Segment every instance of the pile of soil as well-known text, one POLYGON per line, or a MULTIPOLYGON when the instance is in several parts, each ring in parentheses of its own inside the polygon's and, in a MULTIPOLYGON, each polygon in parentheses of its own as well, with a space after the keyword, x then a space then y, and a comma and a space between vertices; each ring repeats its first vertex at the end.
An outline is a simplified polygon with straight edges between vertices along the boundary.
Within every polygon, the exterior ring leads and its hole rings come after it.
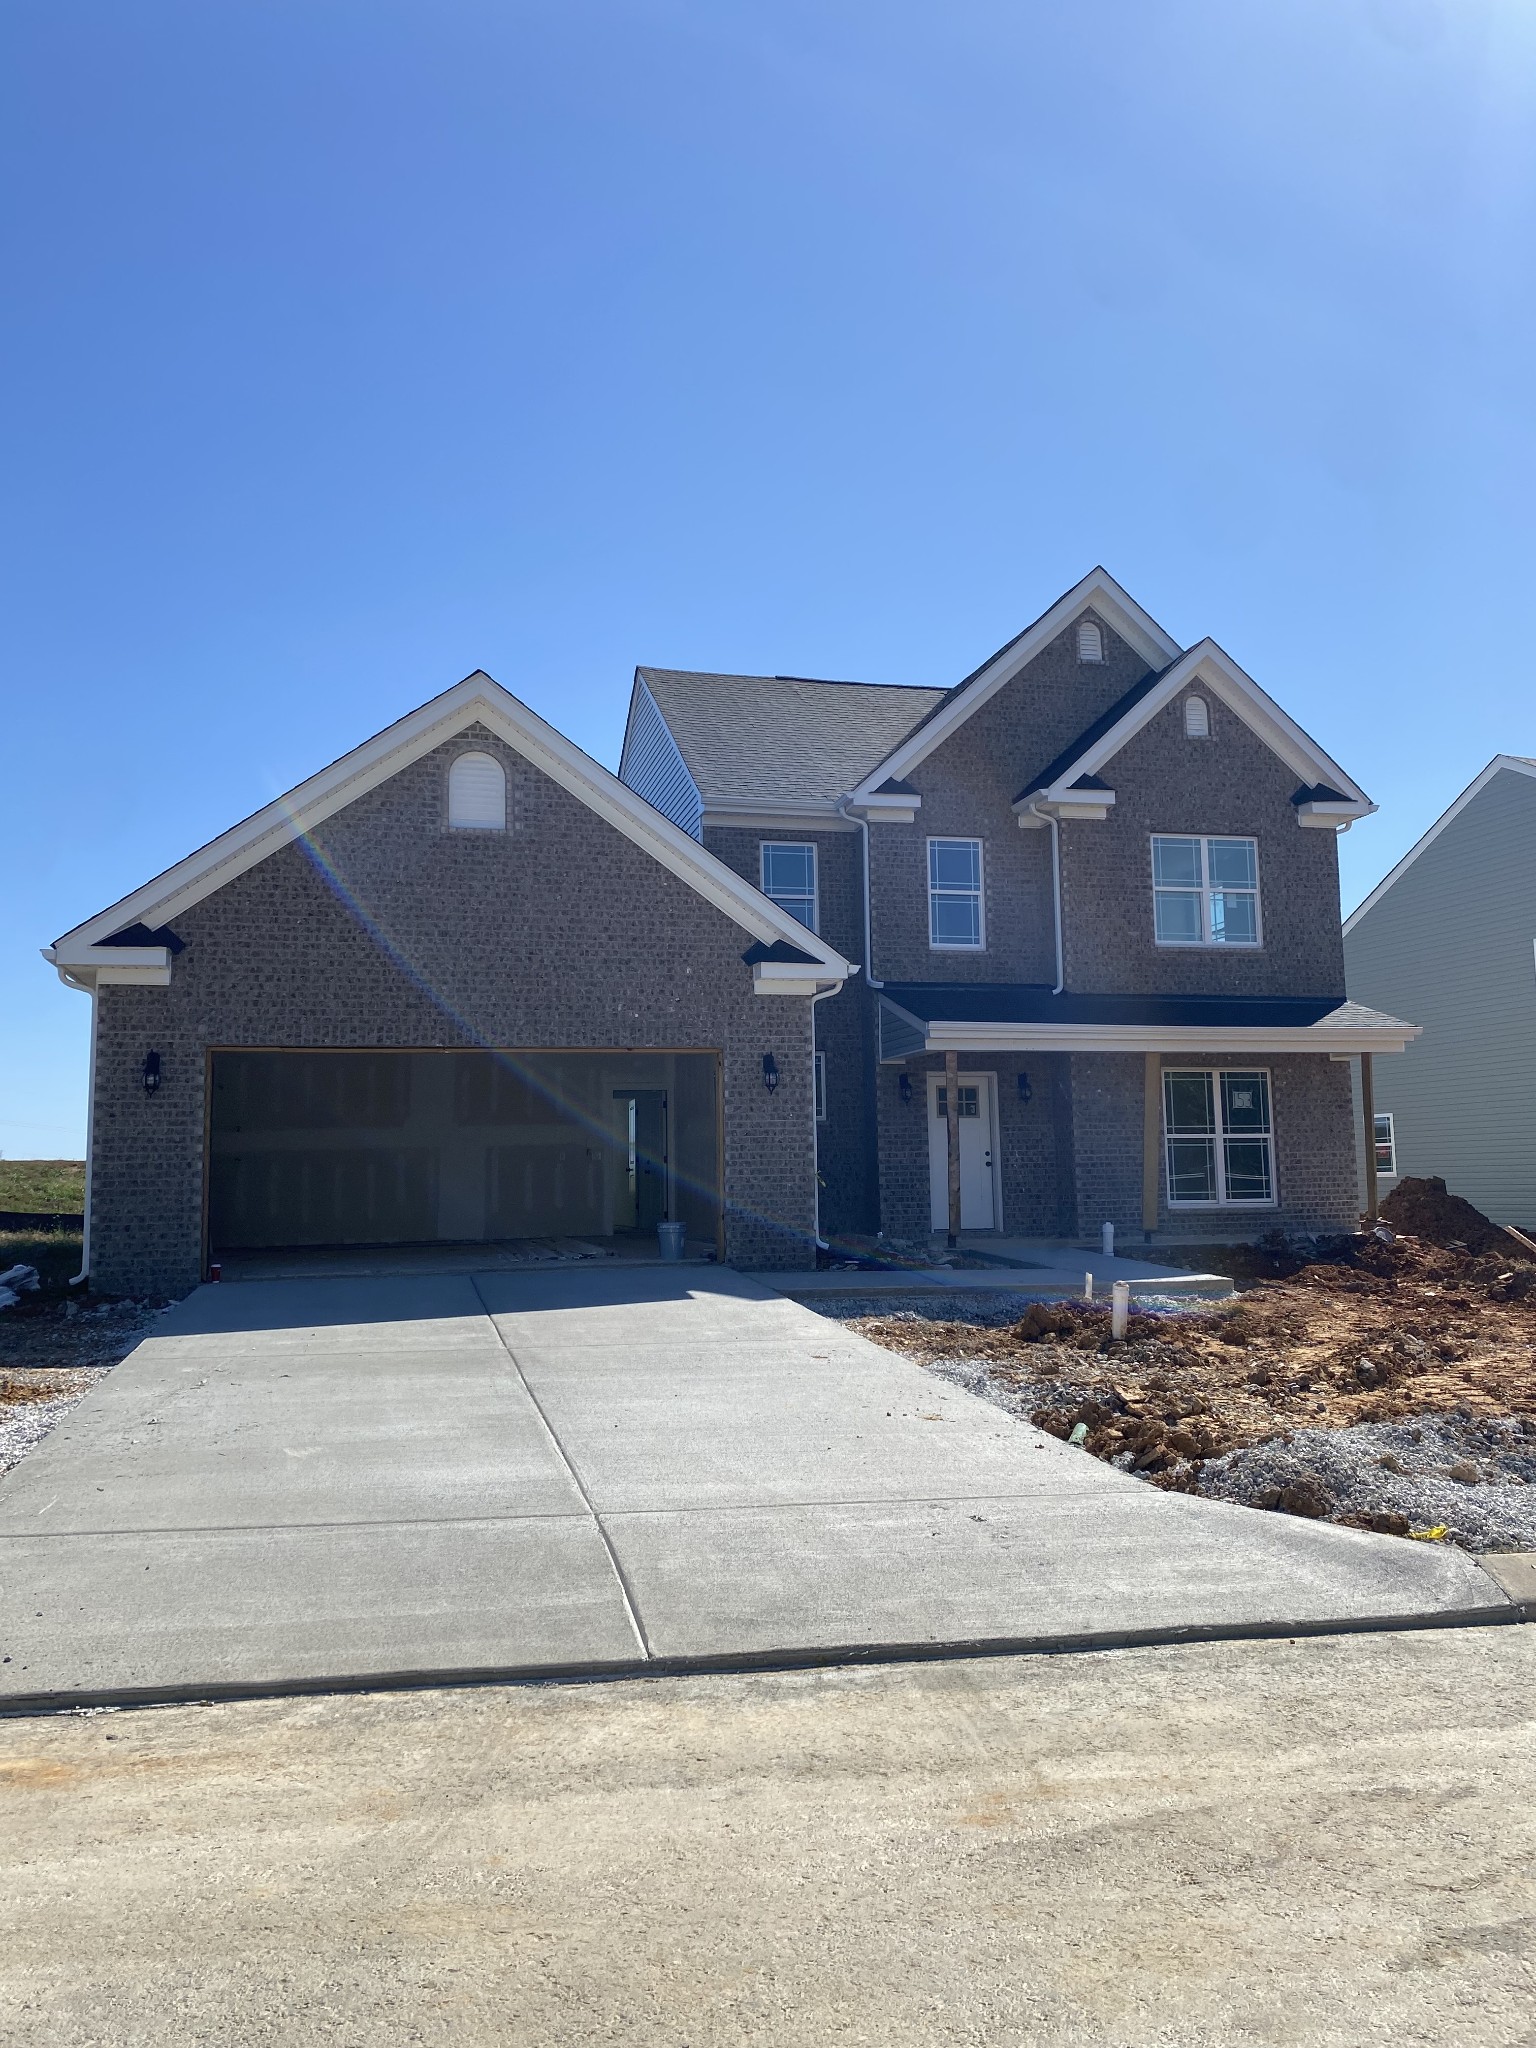
MULTIPOLYGON (((1176 1315, 1132 1312, 1125 1341, 1111 1339, 1108 1309, 1079 1303, 1039 1303, 1003 1325, 886 1314, 859 1319, 862 1334, 934 1366, 1065 1440, 1082 1424, 1088 1452, 1167 1489, 1197 1492, 1211 1463, 1302 1432, 1334 1432, 1440 1415, 1468 1422, 1526 1420, 1536 1429, 1536 1262, 1385 1233, 1342 1240, 1333 1260, 1306 1264, 1286 1279, 1261 1281, 1230 1303, 1176 1315)), ((1333 1494, 1276 1485, 1257 1504, 1346 1519, 1362 1511, 1333 1494)), ((1400 1509, 1370 1510, 1367 1525, 1405 1534, 1416 1524, 1400 1509)), ((1524 1485, 1512 1467, 1507 1483, 1524 1485)))
POLYGON ((1380 1205, 1380 1216, 1394 1231, 1444 1246, 1460 1245, 1473 1253, 1495 1253, 1529 1260, 1532 1255, 1528 1247, 1492 1221, 1467 1200, 1450 1193, 1444 1180, 1437 1177, 1409 1177, 1401 1178, 1380 1205))

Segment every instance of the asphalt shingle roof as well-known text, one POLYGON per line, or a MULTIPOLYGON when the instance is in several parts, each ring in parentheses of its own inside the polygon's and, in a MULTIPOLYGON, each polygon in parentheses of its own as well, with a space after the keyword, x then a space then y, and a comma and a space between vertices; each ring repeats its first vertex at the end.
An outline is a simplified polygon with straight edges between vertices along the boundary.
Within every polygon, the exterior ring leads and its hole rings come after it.
POLYGON ((1317 997, 1107 994, 1056 994, 1044 984, 885 984, 882 992, 889 1001, 924 1022, 1033 1023, 1268 1028, 1305 1028, 1327 1019, 1333 1026, 1357 1028, 1399 1027, 1401 1021, 1334 994, 1317 997))
MULTIPOLYGON (((1167 670, 1163 669, 1148 674, 1135 684, 1045 767, 1025 781, 1016 801, 1039 790, 1052 787, 1094 745, 1109 732, 1155 687, 1167 670)), ((1072 786, 1104 788, 1110 786, 1097 777, 1082 777, 1072 786)))
POLYGON ((638 672, 650 690, 707 804, 714 802, 834 801, 855 787, 948 692, 931 688, 641 668, 638 672))

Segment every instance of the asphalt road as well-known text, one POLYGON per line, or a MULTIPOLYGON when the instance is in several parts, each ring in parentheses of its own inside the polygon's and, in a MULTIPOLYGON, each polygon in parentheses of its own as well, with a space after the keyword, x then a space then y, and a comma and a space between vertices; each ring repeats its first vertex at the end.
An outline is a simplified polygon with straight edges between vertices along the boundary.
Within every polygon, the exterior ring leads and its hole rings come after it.
POLYGON ((1504 1592, 1467 1554, 1153 1490, 728 1269, 573 1267, 533 1272, 295 1280, 204 1287, 186 1300, 0 1486, 0 1700, 83 1699, 351 1680, 610 1670, 945 1645, 971 1648, 1472 1614, 1509 1618, 1504 1592))
POLYGON ((1494 2048, 1536 2042, 1536 1627, 1504 1627, 777 1674, 262 1701, 0 1722, 0 2036, 7 2048, 452 2043, 457 2048, 681 2048, 1030 2043, 1030 2048, 1361 2048, 1494 2048))

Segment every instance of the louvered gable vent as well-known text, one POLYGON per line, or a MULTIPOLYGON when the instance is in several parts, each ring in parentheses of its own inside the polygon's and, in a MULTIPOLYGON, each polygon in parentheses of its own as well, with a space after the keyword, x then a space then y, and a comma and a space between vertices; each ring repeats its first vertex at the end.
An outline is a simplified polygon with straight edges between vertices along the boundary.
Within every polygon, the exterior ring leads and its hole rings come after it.
POLYGON ((453 762, 449 772, 449 825, 453 829, 504 831, 506 827, 506 778, 501 762, 483 751, 460 754, 453 762))

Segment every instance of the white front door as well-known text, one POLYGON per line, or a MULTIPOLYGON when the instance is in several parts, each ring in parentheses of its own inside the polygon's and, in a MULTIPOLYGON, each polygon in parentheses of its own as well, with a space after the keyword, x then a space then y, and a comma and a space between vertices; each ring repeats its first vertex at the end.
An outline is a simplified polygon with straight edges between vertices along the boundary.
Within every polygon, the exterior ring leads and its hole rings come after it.
MULTIPOLYGON (((961 1227, 965 1230, 987 1230, 996 1228, 994 1156, 993 1076, 986 1074, 962 1073, 958 1083, 961 1204, 961 1227)), ((929 1144, 932 1230, 947 1232, 949 1219, 947 1112, 943 1075, 929 1075, 929 1144)))

